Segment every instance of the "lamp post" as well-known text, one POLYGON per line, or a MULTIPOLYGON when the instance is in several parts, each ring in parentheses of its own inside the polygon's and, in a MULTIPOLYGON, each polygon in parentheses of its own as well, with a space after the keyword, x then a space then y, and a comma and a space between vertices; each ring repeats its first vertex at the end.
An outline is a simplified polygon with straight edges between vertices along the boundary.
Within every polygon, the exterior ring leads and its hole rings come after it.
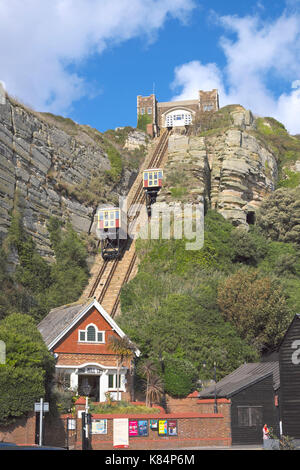
POLYGON ((91 388, 91 386, 87 383, 85 383, 82 388, 83 392, 86 397, 85 409, 84 416, 84 421, 82 429, 83 430, 82 441, 82 446, 83 450, 87 450, 89 447, 89 413, 88 396, 90 392, 91 388))
MULTIPOLYGON (((214 376, 214 413, 218 413, 217 397, 216 384, 216 362, 214 362, 214 368, 213 366, 214 376)), ((203 362, 203 367, 206 368, 206 362, 203 362)))

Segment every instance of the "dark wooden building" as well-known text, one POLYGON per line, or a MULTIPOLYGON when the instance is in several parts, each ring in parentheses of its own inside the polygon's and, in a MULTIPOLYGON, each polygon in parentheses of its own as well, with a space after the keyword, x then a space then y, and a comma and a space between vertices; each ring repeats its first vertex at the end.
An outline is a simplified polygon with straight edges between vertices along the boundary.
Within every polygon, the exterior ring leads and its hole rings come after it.
POLYGON ((300 314, 296 314, 281 343, 279 350, 280 387, 280 408, 282 424, 282 432, 284 435, 292 437, 297 440, 300 440, 300 314))
POLYGON ((264 423, 273 429, 275 433, 279 433, 279 410, 278 406, 279 376, 279 362, 271 362, 244 364, 216 384, 200 392, 199 399, 215 398, 225 398, 231 400, 231 436, 233 445, 250 444, 262 444, 263 440, 262 430, 264 423))

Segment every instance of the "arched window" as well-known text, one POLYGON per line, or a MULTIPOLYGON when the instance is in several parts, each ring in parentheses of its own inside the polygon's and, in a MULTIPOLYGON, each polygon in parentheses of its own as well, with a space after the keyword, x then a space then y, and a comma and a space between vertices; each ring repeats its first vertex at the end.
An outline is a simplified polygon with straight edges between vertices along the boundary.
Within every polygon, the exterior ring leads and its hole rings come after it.
POLYGON ((192 122, 192 113, 186 110, 182 110, 178 109, 179 110, 170 111, 165 117, 165 127, 170 127, 183 126, 190 125, 192 122))
POLYGON ((96 343, 104 343, 105 341, 105 332, 103 331, 99 331, 96 325, 91 324, 87 326, 85 330, 79 330, 78 334, 78 338, 79 342, 96 343))
POLYGON ((87 341, 95 341, 96 339, 96 330, 94 326, 90 325, 91 326, 87 327, 86 331, 87 341))

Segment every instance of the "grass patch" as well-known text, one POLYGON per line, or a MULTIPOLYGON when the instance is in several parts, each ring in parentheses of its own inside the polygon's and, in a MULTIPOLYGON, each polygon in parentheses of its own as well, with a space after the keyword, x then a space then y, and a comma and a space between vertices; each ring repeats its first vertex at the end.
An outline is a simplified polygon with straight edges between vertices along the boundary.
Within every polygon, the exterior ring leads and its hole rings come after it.
POLYGON ((280 180, 277 185, 278 188, 290 188, 292 189, 297 188, 300 184, 300 173, 298 172, 294 172, 288 169, 289 168, 284 168, 282 171, 282 176, 280 180))
POLYGON ((128 402, 123 401, 119 402, 114 402, 111 404, 99 404, 95 405, 95 404, 90 405, 90 409, 91 413, 98 414, 146 414, 159 413, 161 410, 155 407, 151 408, 144 405, 135 405, 128 402))
POLYGON ((187 193, 187 189, 186 187, 178 186, 176 187, 174 187, 170 188, 171 195, 176 199, 180 199, 186 195, 187 193))

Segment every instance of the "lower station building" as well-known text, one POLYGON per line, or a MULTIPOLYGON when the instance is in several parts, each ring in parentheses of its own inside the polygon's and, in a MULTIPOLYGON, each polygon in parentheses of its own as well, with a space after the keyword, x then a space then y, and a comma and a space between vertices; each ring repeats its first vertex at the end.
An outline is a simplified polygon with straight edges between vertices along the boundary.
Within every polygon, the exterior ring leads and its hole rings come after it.
MULTIPOLYGON (((95 299, 90 299, 86 302, 67 305, 52 309, 46 317, 39 323, 38 328, 48 348, 54 355, 56 359, 56 375, 63 376, 66 386, 82 395, 88 394, 94 402, 103 402, 107 399, 105 393, 110 392, 112 399, 117 399, 117 380, 119 380, 119 396, 121 400, 130 400, 132 391, 132 385, 133 359, 125 358, 120 366, 120 358, 110 347, 110 337, 124 338, 125 334, 111 317, 95 299), (89 386, 89 392, 85 393, 86 386, 89 386)), ((139 356, 139 349, 133 348, 135 356, 139 356)))
POLYGON ((158 102, 156 98, 155 94, 145 97, 139 95, 137 98, 137 113, 138 121, 142 116, 146 117, 147 127, 147 133, 153 136, 159 135, 160 129, 165 128, 189 126, 193 121, 197 113, 213 112, 219 110, 219 97, 217 88, 210 91, 205 91, 199 90, 198 99, 181 101, 167 102, 158 102))

